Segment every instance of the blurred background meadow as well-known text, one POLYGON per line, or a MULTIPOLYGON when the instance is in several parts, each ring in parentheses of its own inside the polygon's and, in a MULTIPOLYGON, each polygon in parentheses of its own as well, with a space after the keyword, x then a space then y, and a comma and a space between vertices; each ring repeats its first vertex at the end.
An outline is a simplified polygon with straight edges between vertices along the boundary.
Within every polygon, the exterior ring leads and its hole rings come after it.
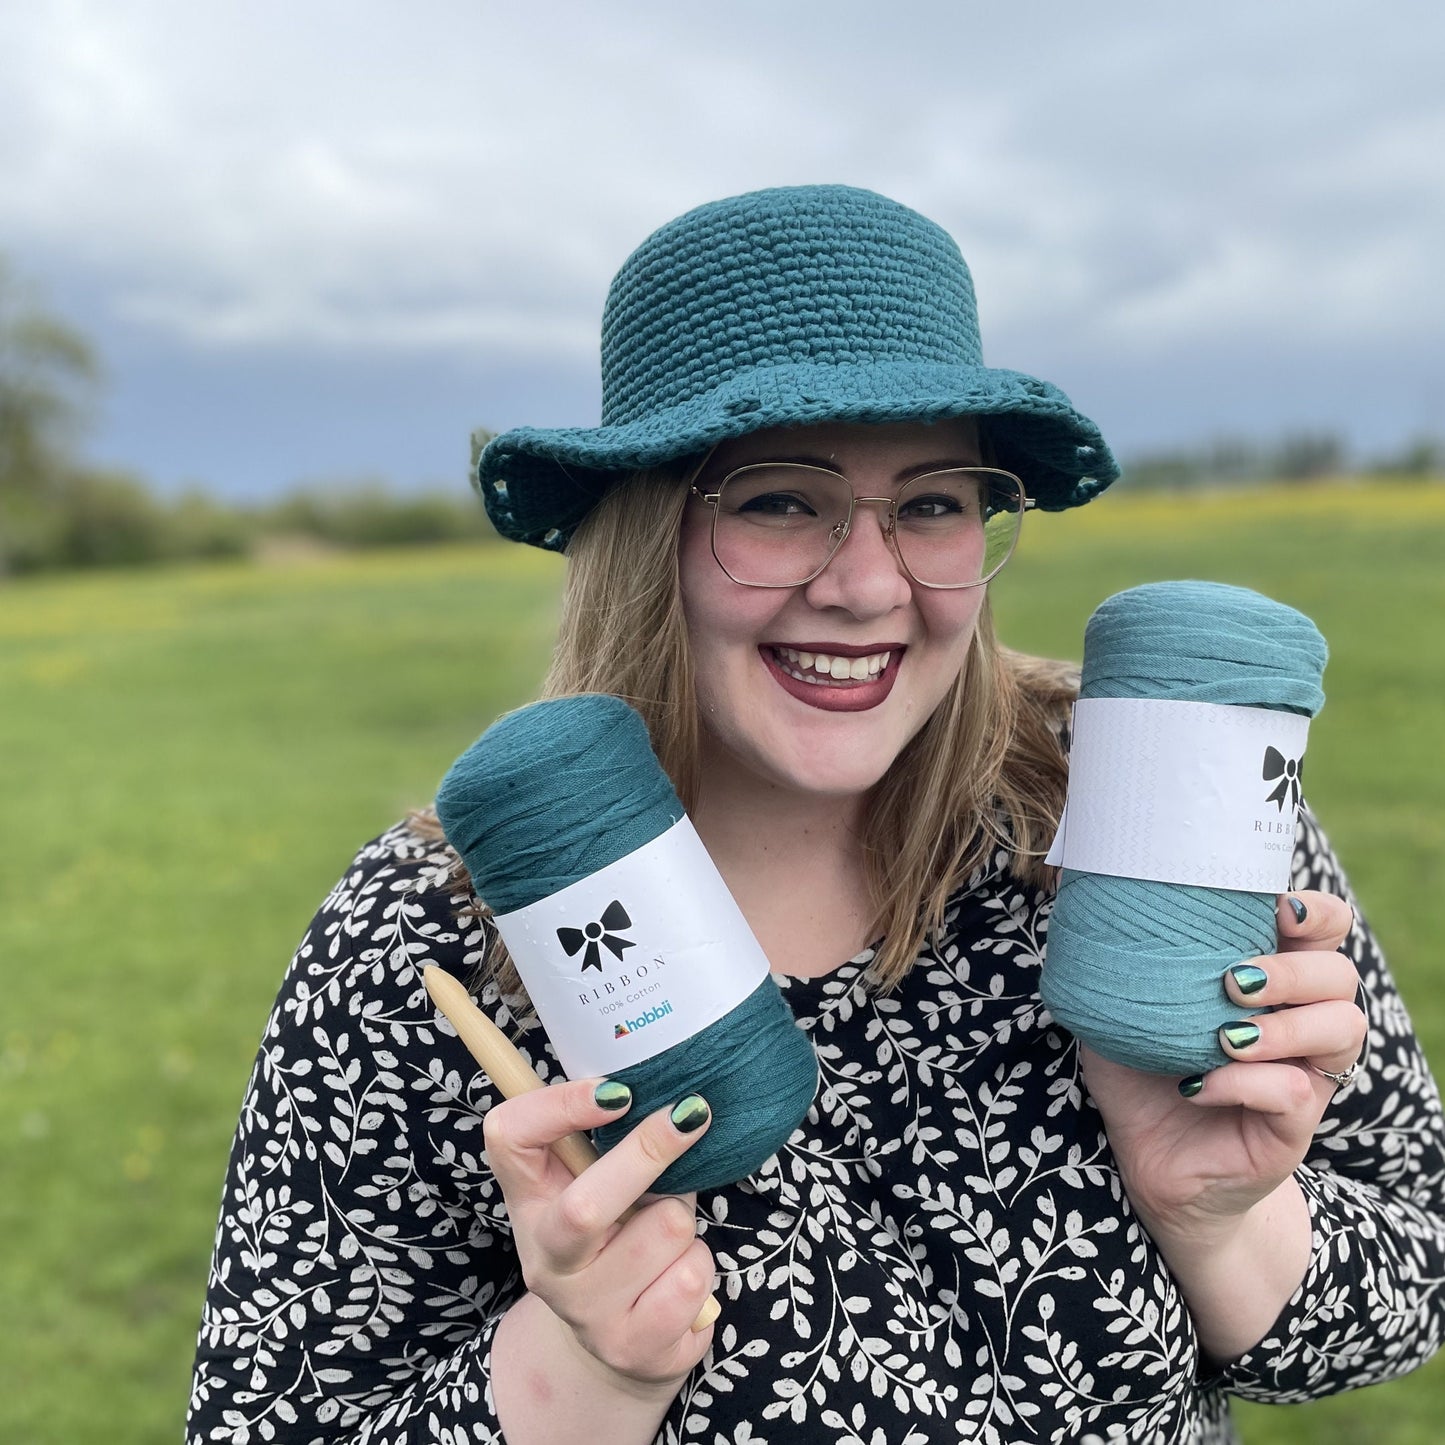
MULTIPOLYGON (((69 1, 0 11, 0 961, 0 1441, 25 1445, 178 1441, 226 1151, 260 1031, 291 948, 357 846, 429 795, 456 752, 537 685, 554 621, 562 563, 494 540, 467 488, 468 448, 504 426, 595 423, 597 320, 608 276, 647 230, 693 203, 762 185, 839 179, 894 194, 950 227, 975 269, 989 361, 1053 378, 1101 425, 1127 464, 1114 493, 1073 516, 1031 516, 1020 552, 992 591, 1003 637, 1016 647, 1076 658, 1091 608, 1121 586, 1186 575, 1249 585, 1305 610, 1331 641, 1327 707, 1311 733, 1309 790, 1391 958, 1430 1057, 1445 1062, 1445 780, 1438 754, 1445 727, 1445 287, 1444 95, 1434 77, 1445 21, 1426 4, 1333 7, 1220 5, 1193 17, 1047 2, 1013 14, 934 3, 738 5, 723 13, 626 0, 613 6, 232 4, 69 1)), ((1310 1406, 1240 1411, 1246 1445, 1436 1445, 1445 1408, 1445 1361, 1405 1380, 1310 1406)))

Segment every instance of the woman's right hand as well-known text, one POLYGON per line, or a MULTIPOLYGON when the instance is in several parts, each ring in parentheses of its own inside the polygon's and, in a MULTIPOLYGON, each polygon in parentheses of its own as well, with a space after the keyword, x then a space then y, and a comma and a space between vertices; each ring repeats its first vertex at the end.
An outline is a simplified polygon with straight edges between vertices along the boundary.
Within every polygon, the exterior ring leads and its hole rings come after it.
MULTIPOLYGON (((505 1196, 528 1295, 517 1302, 499 1328, 497 1348, 530 1378, 519 1380, 514 1369, 492 1371, 499 1412, 507 1395, 522 1412, 513 1419, 535 1418, 533 1406, 547 1406, 548 1425, 560 1425, 555 1409, 570 1394, 557 1352, 559 1345, 590 1378, 577 1394, 579 1408, 592 1399, 588 1439, 598 1441, 595 1389, 609 1383, 638 1402, 665 1405, 711 1344, 712 1327, 693 1334, 691 1327, 714 1284, 712 1255, 696 1234, 693 1197, 641 1198, 664 1170, 700 1138, 711 1118, 706 1105, 696 1094, 650 1116, 576 1179, 549 1147, 569 1132, 584 1132, 616 1119, 631 1103, 624 1085, 586 1080, 552 1085, 499 1103, 486 1116, 484 1133, 490 1164, 505 1196), (623 1223, 620 1217, 634 1204, 638 1211, 623 1223)), ((503 1419, 509 1442, 514 1429, 503 1419)))

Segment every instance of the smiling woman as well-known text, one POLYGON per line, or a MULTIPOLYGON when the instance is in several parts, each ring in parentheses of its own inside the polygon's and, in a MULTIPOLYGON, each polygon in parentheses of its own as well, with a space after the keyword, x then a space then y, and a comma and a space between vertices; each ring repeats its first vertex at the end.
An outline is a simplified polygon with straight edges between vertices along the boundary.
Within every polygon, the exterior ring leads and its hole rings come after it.
MULTIPOLYGON (((772 428, 719 446, 701 477, 724 476, 723 501, 743 468, 792 443, 824 457, 872 497, 887 493, 888 518, 872 507, 858 507, 851 525, 822 516, 823 555, 795 558, 789 543, 795 533, 743 525, 761 536, 734 547, 731 525, 736 519, 699 495, 684 510, 679 547, 680 583, 700 706, 708 722, 703 739, 704 791, 737 796, 758 779, 792 790, 863 798, 927 721, 949 689, 960 683, 985 597, 981 586, 940 588, 920 586, 905 571, 894 511, 907 505, 910 477, 931 481, 940 449, 964 460, 978 455, 973 422, 960 418, 932 427, 909 423, 816 425, 787 436, 772 428), (767 572, 766 549, 781 539, 778 551, 802 570, 792 584, 743 585, 725 568, 721 557, 740 557, 767 572)), ((975 500, 972 524, 953 533, 951 550, 961 579, 982 572, 982 529, 975 500)), ((951 548, 947 540, 928 544, 926 557, 951 548)), ((775 487, 778 466, 761 465, 775 487)))
MULTIPOLYGON (((982 364, 970 274, 950 237, 917 213, 866 191, 826 185, 756 193, 698 208, 648 238, 614 280, 603 323, 603 425, 498 436, 480 457, 479 483, 493 522, 508 537, 568 554, 568 581, 546 696, 604 692, 630 702, 820 1062, 821 1092, 784 1147, 744 1179, 680 1199, 647 1191, 709 1128, 709 1102, 691 1090, 644 1119, 575 1181, 550 1150, 572 1131, 614 1125, 633 1105, 616 1078, 564 1079, 485 905, 432 814, 409 819, 366 847, 322 907, 283 984, 237 1131, 201 1336, 190 1424, 191 1440, 612 1442, 944 1442, 1232 1442, 1229 1397, 1295 1401, 1390 1377, 1422 1361, 1445 1329, 1445 1119, 1387 969, 1312 818, 1297 818, 1291 894, 1278 902, 1276 950, 1219 978, 1220 1007, 1267 1010, 1222 1027, 1223 1067, 1183 1081, 1113 1065, 1068 1036, 1038 997, 1056 879, 1041 860, 1066 796, 1072 670, 998 645, 987 597, 1032 504, 1057 513, 1097 497, 1118 470, 1097 429, 1047 382, 982 364), (551 1085, 505 1101, 436 1018, 419 978, 428 964, 463 979, 551 1085), (724 1302, 718 1324, 693 1327, 710 1291, 724 1302)), ((639 919, 632 892, 560 930, 561 949, 604 989, 606 919, 639 919)))

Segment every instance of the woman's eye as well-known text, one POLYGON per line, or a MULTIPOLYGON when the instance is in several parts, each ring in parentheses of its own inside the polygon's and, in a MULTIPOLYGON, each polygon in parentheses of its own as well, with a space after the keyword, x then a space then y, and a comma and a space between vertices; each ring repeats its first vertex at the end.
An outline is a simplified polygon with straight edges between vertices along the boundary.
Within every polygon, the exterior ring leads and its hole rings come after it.
POLYGON ((926 519, 938 517, 964 515, 969 507, 958 497, 945 494, 929 494, 921 496, 911 497, 898 508, 898 516, 907 519, 926 519))
POLYGON ((751 498, 739 505, 737 509, 739 513, 774 516, 807 516, 816 515, 814 508, 803 498, 795 494, 782 492, 770 492, 751 498))

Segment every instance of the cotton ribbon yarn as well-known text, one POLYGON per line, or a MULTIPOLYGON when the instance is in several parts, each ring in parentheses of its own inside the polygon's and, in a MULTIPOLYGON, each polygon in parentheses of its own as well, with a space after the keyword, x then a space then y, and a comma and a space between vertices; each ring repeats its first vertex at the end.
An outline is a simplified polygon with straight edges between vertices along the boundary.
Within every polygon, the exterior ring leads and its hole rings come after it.
MULTIPOLYGON (((646 726, 636 711, 615 696, 582 695, 537 703, 499 719, 448 771, 437 794, 437 813, 449 840, 469 869, 477 895, 496 913, 505 914, 537 902, 622 858, 658 837, 684 816, 682 805, 651 748, 646 726)), ((650 1113, 695 1091, 708 1101, 713 1120, 706 1134, 662 1175, 655 1187, 668 1193, 711 1188, 745 1177, 777 1151, 805 1116, 817 1086, 817 1063, 811 1045, 770 976, 743 1003, 696 1035, 652 1058, 609 1075, 631 1087, 634 1102, 623 1119, 595 1131, 594 1141, 605 1153, 650 1113)))
MULTIPOLYGON (((1276 897, 1266 894, 1123 878, 1064 869, 1049 929, 1040 993, 1055 1019, 1099 1053, 1123 1065, 1161 1074, 1196 1075, 1229 1061, 1216 1035, 1222 1024, 1259 1012, 1232 1004, 1222 986, 1226 969, 1246 959, 1277 950, 1276 897)), ((1313 717, 1323 705, 1322 676, 1328 649, 1314 624, 1302 613, 1249 590, 1215 583, 1181 581, 1150 584, 1117 594, 1101 604, 1086 627, 1081 698, 1156 698, 1275 709, 1313 717)))

